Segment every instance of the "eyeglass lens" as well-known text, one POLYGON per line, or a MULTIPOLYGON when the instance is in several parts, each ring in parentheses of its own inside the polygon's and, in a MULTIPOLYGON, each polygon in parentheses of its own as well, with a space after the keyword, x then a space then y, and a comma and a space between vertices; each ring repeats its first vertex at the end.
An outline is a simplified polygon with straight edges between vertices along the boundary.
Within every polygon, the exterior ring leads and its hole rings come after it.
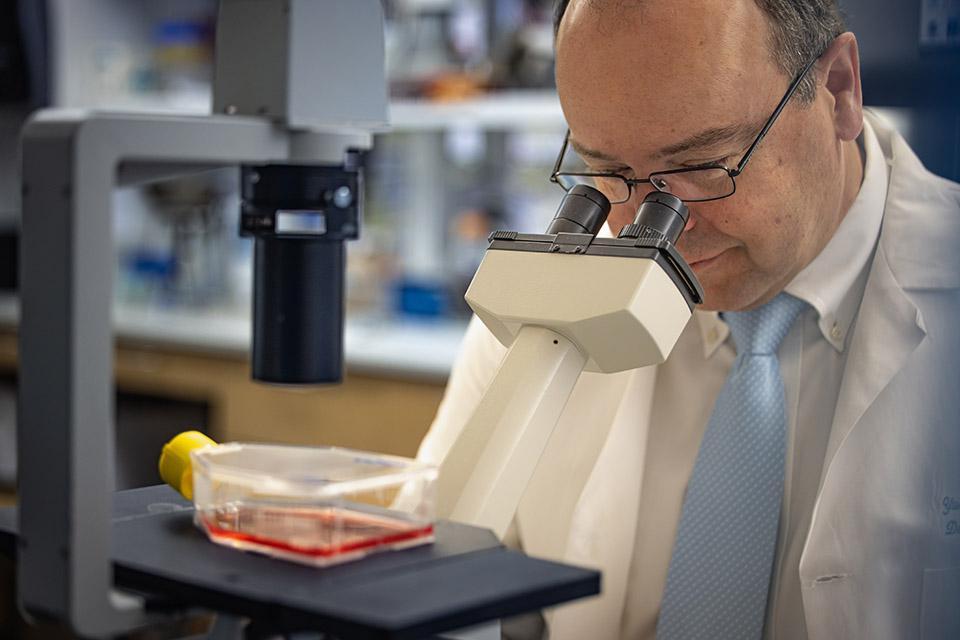
POLYGON ((590 186, 600 191, 613 204, 624 202, 630 198, 630 187, 623 179, 613 176, 598 176, 571 174, 557 174, 558 183, 567 191, 579 184, 590 186))
POLYGON ((649 179, 651 183, 657 190, 677 196, 680 200, 689 201, 711 200, 724 197, 734 193, 735 185, 733 179, 725 168, 719 167, 706 167, 673 173, 668 172, 652 174, 649 179))

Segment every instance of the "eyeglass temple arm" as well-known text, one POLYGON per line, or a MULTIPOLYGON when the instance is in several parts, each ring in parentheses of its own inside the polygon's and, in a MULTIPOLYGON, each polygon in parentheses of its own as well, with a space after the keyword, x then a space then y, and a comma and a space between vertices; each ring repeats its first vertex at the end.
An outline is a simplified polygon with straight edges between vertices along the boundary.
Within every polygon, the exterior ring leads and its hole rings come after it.
POLYGON ((759 145, 791 98, 808 72, 820 57, 811 60, 794 80, 773 113, 760 132, 758 136, 738 164, 736 169, 729 172, 732 178, 738 176, 743 170, 745 166, 756 150, 759 145))
POLYGON ((565 135, 563 144, 554 166, 553 170, 550 177, 551 182, 558 182, 556 177, 560 170, 561 166, 569 140, 570 132, 569 128, 568 128, 565 135))

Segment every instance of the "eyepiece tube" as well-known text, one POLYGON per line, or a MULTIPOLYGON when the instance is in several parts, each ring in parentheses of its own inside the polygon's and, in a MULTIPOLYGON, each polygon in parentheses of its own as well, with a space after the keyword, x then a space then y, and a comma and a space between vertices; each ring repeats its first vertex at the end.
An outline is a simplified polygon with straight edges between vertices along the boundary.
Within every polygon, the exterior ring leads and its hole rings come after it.
POLYGON ((575 185, 564 197, 554 218, 545 233, 554 234, 562 232, 588 234, 594 236, 599 232, 606 220, 611 206, 608 200, 601 192, 594 188, 586 185, 575 185))
POLYGON ((631 226, 651 228, 663 235, 670 243, 675 244, 683 230, 689 218, 689 211, 685 203, 675 196, 655 190, 645 196, 639 208, 631 226))

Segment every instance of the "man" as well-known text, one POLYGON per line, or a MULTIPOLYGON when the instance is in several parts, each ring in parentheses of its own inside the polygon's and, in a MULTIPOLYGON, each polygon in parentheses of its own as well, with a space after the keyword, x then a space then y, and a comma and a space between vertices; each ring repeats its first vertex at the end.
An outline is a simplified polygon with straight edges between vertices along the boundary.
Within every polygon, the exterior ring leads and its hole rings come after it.
MULTIPOLYGON (((955 427, 960 388, 955 326, 960 280, 960 186, 927 173, 900 137, 862 110, 856 41, 829 0, 574 0, 560 10, 556 46, 556 80, 572 146, 586 161, 590 172, 619 175, 632 187, 627 201, 613 206, 608 223, 614 235, 631 220, 642 197, 654 187, 668 189, 677 169, 727 167, 736 189, 689 201, 690 219, 676 246, 704 286, 706 297, 665 364, 622 374, 582 374, 520 506, 508 541, 533 554, 603 569, 603 596, 545 613, 545 629, 532 624, 518 634, 556 638, 655 638, 691 476, 713 407, 738 351, 722 313, 761 309, 785 291, 802 309, 776 350, 787 419, 782 496, 757 632, 768 638, 956 638, 960 591, 960 430, 955 427)), ((476 321, 471 328, 436 421, 420 450, 423 459, 442 460, 505 351, 476 321)), ((695 522, 706 531, 720 522, 695 522)))

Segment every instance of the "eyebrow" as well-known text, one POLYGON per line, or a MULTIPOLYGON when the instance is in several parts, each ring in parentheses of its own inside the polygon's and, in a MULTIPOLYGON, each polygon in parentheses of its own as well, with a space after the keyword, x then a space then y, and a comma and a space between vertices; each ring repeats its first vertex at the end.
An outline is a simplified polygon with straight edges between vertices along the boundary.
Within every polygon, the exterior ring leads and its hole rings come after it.
POLYGON ((568 143, 582 158, 587 159, 587 158, 607 162, 619 162, 619 160, 612 155, 599 150, 595 150, 584 146, 572 138, 569 138, 568 143))
POLYGON ((679 154, 693 150, 714 148, 719 146, 734 143, 741 144, 747 144, 753 140, 762 128, 764 124, 754 125, 739 124, 711 128, 698 132, 687 138, 676 143, 662 147, 654 153, 654 157, 661 158, 679 154))
MULTIPOLYGON (((763 124, 746 125, 739 123, 732 125, 710 128, 696 133, 678 142, 660 148, 651 155, 655 158, 663 158, 694 150, 707 149, 727 144, 734 143, 746 145, 753 141, 762 128, 763 124)), ((569 144, 582 158, 615 163, 623 160, 603 151, 586 147, 570 137, 569 144)))

